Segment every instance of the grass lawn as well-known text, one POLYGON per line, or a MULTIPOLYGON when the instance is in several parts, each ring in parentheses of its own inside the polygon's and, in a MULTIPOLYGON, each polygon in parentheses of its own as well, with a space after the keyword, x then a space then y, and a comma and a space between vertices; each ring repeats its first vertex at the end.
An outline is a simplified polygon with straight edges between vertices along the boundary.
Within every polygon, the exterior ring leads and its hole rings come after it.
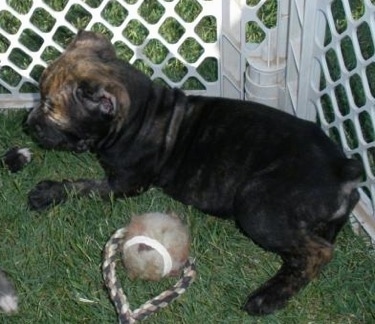
MULTIPOLYGON (((11 316, 0 314, 0 323, 117 323, 117 317, 103 284, 101 273, 102 251, 106 242, 114 231, 128 222, 131 215, 144 212, 173 210, 182 216, 188 224, 193 238, 191 255, 196 258, 198 275, 196 281, 180 299, 149 319, 149 323, 274 323, 375 323, 375 254, 373 248, 367 245, 365 238, 356 236, 348 225, 339 237, 334 259, 325 269, 323 273, 303 291, 282 311, 266 317, 250 317, 240 310, 248 294, 276 272, 280 264, 277 257, 260 249, 241 234, 232 222, 216 219, 170 199, 157 190, 152 190, 136 198, 103 202, 97 196, 71 201, 41 213, 33 212, 27 209, 27 193, 40 180, 86 177, 97 178, 102 176, 102 172, 94 157, 89 154, 76 155, 69 153, 41 150, 22 130, 21 124, 27 111, 19 110, 0 114, 0 153, 15 145, 31 147, 34 159, 24 170, 16 174, 0 169, 1 204, 0 253, 0 265, 13 278, 19 294, 20 312, 11 316)), ((175 280, 166 280, 156 283, 137 281, 131 282, 122 271, 122 282, 133 309, 142 303, 174 284, 175 280)), ((215 18, 209 17, 198 26, 197 35, 208 43, 217 39, 215 18)), ((182 31, 179 24, 171 18, 160 29, 161 36, 170 44, 177 42, 182 31)), ((151 23, 161 17, 162 9, 156 0, 143 0, 142 17, 151 23)), ((143 52, 150 61, 156 64, 165 58, 167 49, 158 42, 152 40, 143 52)), ((103 14, 109 22, 115 25, 128 14, 117 1, 112 1, 103 14)), ((187 22, 195 18, 199 8, 195 0, 181 0, 176 10, 187 22)), ((139 22, 135 21, 123 33, 134 45, 141 44, 147 36, 139 22)), ((65 18, 78 28, 85 28, 90 13, 78 6, 65 18)), ((54 25, 53 18, 39 9, 32 16, 32 23, 43 31, 48 31, 54 25)), ((163 68, 169 80, 179 80, 186 67, 171 59, 163 68)), ((194 62, 202 49, 197 42, 190 40, 179 53, 189 62, 194 62)), ((217 62, 209 59, 199 72, 207 81, 218 81, 217 62)), ((0 25, 10 32, 17 31, 20 22, 6 12, 0 10, 0 25)), ((40 46, 41 38, 34 33, 27 31, 21 35, 24 46, 40 46)), ((32 4, 31 0, 7 0, 18 12, 27 12, 32 4)), ((126 44, 115 44, 119 56, 129 60, 134 53, 126 44)), ((72 35, 60 28, 55 39, 65 47, 72 35)), ((248 41, 259 42, 259 30, 248 24, 248 41)), ((43 0, 58 12, 68 0, 43 0)), ((42 57, 47 63, 60 54, 52 48, 48 48, 42 57)), ((12 86, 19 82, 9 69, 0 71, 12 86)), ((140 60, 133 63, 147 74, 153 74, 146 62, 140 60)), ((188 89, 201 89, 198 80, 191 80, 184 85, 188 89)), ((274 24, 272 13, 264 14, 266 26, 274 24)), ((20 67, 27 63, 17 54, 13 59, 20 67)), ((268 1, 264 9, 274 10, 277 1, 268 1)), ((9 45, 6 40, 0 38, 0 52, 9 45)), ((97 7, 101 0, 85 0, 90 6, 97 7)), ((94 30, 110 34, 103 26, 95 25, 94 30)), ((36 69, 32 77, 37 80, 43 69, 36 69)), ((248 0, 248 4, 257 4, 259 0, 248 0)), ((124 0, 129 5, 138 0, 124 0)), ((0 93, 7 92, 0 85, 0 93)))
MULTIPOLYGON (((34 159, 24 170, 16 174, 11 174, 6 170, 1 170, 1 264, 14 280, 19 294, 20 312, 14 316, 0 315, 0 323, 117 323, 116 315, 103 284, 101 273, 102 251, 107 240, 114 231, 128 222, 131 215, 149 211, 160 211, 173 210, 182 216, 188 224, 193 238, 191 255, 196 258, 198 275, 196 281, 181 298, 159 313, 150 317, 149 323, 280 323, 372 323, 375 319, 375 258, 373 249, 366 244, 364 238, 355 236, 348 225, 339 237, 334 260, 325 269, 319 279, 315 280, 283 310, 271 316, 251 318, 240 310, 248 294, 273 274, 280 264, 277 257, 263 251, 242 235, 230 221, 219 220, 170 199, 157 190, 152 190, 136 198, 103 202, 97 197, 74 200, 40 213, 27 210, 27 193, 39 180, 85 177, 100 177, 102 172, 94 158, 89 154, 78 155, 39 149, 22 130, 21 123, 27 113, 21 110, 0 114, 1 140, 1 152, 14 145, 31 147, 34 159)), ((130 282, 120 264, 119 271, 132 309, 174 284, 175 280, 166 280, 156 283, 138 281, 130 282)))

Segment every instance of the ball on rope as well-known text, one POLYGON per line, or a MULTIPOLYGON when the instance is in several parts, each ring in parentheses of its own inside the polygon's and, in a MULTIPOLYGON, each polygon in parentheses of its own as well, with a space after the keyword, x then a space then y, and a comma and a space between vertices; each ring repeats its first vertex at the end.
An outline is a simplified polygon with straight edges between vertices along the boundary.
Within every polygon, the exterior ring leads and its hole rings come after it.
POLYGON ((195 259, 188 257, 190 244, 190 236, 187 228, 177 216, 173 214, 150 213, 134 217, 128 227, 124 227, 115 231, 107 242, 104 249, 104 260, 102 266, 104 282, 109 292, 109 296, 115 307, 120 324, 128 324, 143 320, 167 306, 186 291, 196 278, 195 259), (177 283, 157 296, 147 301, 135 310, 131 310, 127 297, 116 274, 117 255, 122 253, 122 260, 131 277, 153 280, 158 280, 165 276, 181 275, 177 283))
POLYGON ((129 278, 133 279, 137 278, 156 281, 167 276, 177 276, 179 275, 189 256, 190 237, 187 227, 176 214, 154 213, 147 213, 142 215, 133 217, 127 228, 122 252, 124 265, 128 272, 129 278))

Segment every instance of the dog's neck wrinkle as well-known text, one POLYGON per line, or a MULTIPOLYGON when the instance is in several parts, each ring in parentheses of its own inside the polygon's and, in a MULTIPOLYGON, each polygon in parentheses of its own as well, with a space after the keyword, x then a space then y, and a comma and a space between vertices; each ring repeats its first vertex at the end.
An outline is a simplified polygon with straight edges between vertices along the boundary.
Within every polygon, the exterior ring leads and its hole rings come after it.
POLYGON ((93 151, 98 152, 102 150, 108 149, 117 143, 118 139, 120 136, 120 134, 118 132, 114 131, 109 131, 109 133, 104 137, 100 139, 99 139, 91 146, 93 151))
POLYGON ((136 111, 131 121, 126 123, 123 133, 126 134, 127 141, 131 140, 130 143, 136 142, 147 146, 149 149, 148 153, 151 154, 154 161, 154 174, 157 175, 160 171, 168 158, 172 150, 179 132, 180 125, 185 115, 186 97, 182 91, 177 89, 171 89, 154 84, 150 90, 145 104, 131 109, 136 111))
POLYGON ((170 109, 171 113, 166 129, 166 134, 162 152, 162 159, 160 159, 158 167, 158 178, 156 179, 157 185, 164 186, 166 180, 175 176, 175 172, 183 161, 187 153, 200 135, 205 126, 198 120, 204 120, 207 116, 203 116, 211 113, 212 109, 207 110, 201 109, 203 106, 191 99, 193 97, 185 95, 182 91, 178 90, 175 93, 175 99, 170 109))
POLYGON ((182 123, 186 114, 187 100, 186 96, 181 90, 175 89, 171 90, 167 88, 169 100, 163 104, 163 110, 170 112, 167 123, 166 122, 165 132, 163 137, 164 141, 161 150, 160 155, 161 157, 158 164, 158 171, 160 172, 166 162, 169 158, 172 152, 181 128, 182 123))

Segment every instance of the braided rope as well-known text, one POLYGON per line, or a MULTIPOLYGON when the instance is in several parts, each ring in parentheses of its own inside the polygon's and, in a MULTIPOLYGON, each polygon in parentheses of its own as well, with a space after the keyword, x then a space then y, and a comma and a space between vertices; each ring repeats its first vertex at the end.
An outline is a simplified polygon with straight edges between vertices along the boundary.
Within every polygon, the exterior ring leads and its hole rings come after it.
POLYGON ((167 306, 185 292, 188 287, 192 284, 196 276, 196 270, 193 258, 189 258, 185 264, 183 270, 183 274, 181 278, 174 286, 158 295, 158 296, 146 302, 137 309, 133 311, 131 310, 126 296, 116 276, 116 255, 120 252, 125 240, 125 235, 127 231, 126 227, 117 230, 106 243, 104 251, 104 261, 102 267, 103 277, 111 299, 117 312, 120 324, 131 324, 138 320, 143 320, 152 314, 167 306))

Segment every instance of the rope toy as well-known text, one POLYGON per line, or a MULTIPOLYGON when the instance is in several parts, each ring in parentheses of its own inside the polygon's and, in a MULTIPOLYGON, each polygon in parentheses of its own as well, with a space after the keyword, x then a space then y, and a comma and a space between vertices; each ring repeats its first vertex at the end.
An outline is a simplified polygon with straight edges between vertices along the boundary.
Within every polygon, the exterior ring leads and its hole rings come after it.
POLYGON ((120 324, 134 323, 145 319, 154 313, 167 306, 173 301, 183 294, 192 283, 196 276, 195 264, 193 258, 188 258, 182 269, 182 276, 174 286, 146 302, 134 311, 131 310, 128 300, 123 290, 119 281, 116 276, 116 269, 117 255, 121 253, 124 263, 126 263, 124 259, 125 255, 124 251, 135 244, 146 244, 150 243, 153 248, 160 253, 164 261, 164 265, 161 277, 166 276, 171 268, 171 262, 165 254, 164 247, 160 247, 159 244, 152 241, 156 241, 148 238, 145 240, 141 236, 137 236, 127 241, 127 236, 129 231, 129 227, 124 227, 119 229, 113 234, 105 245, 104 254, 104 261, 102 265, 103 277, 111 300, 115 307, 119 320, 120 324))

